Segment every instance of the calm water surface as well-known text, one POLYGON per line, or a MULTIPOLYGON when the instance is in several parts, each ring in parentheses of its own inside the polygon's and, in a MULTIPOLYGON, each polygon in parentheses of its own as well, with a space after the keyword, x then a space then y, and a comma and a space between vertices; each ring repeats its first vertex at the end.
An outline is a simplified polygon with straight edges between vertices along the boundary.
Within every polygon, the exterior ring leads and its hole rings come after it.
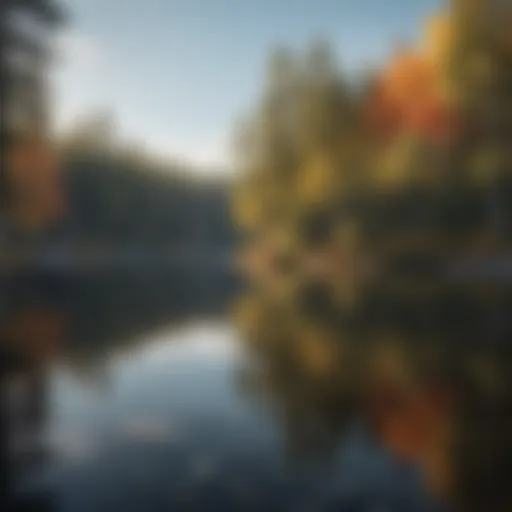
MULTIPOLYGON (((413 393, 403 406, 380 399, 388 407, 381 417, 381 435, 377 437, 362 409, 345 414, 344 376, 351 374, 347 338, 337 323, 329 339, 328 314, 300 306, 290 314, 261 299, 244 308, 243 323, 230 310, 244 302, 226 284, 224 278, 186 277, 175 274, 133 279, 103 276, 60 287, 51 281, 30 278, 16 284, 17 297, 3 315, 3 328, 7 333, 20 332, 33 347, 52 347, 40 367, 44 376, 36 423, 44 434, 45 447, 43 461, 27 470, 17 484, 25 496, 44 496, 34 510, 62 512, 278 510, 291 511, 432 511, 440 508, 426 486, 425 467, 397 454, 401 450, 412 450, 420 462, 430 461, 419 440, 410 441, 407 432, 417 430, 417 418, 443 426, 448 413, 429 393, 413 393), (248 326, 259 313, 260 341, 256 344, 248 326), (12 325, 36 325, 35 329, 13 329, 12 325)), ((410 299, 383 299, 384 307, 368 306, 362 325, 375 325, 374 333, 394 333, 404 355, 412 348, 413 360, 428 346, 427 364, 411 371, 425 382, 444 382, 460 365, 460 354, 471 354, 468 331, 488 330, 488 319, 500 327, 492 308, 480 315, 452 298, 444 305, 438 299, 418 300, 416 311, 410 299), (441 342, 421 345, 416 341, 429 329, 441 342), (463 347, 461 351, 445 355, 445 346, 463 347), (396 319, 402 314, 409 319, 404 325, 396 319), (462 315, 464 330, 457 330, 462 315), (442 340, 443 331, 451 343, 442 340), (392 319, 385 311, 391 307, 392 319)), ((369 346, 358 328, 355 347, 369 346)), ((472 459, 457 456, 466 468, 472 459)), ((501 443, 510 440, 505 431, 501 443)))
POLYGON ((262 404, 243 393, 243 371, 251 363, 235 328, 224 318, 204 318, 166 327, 152 334, 143 335, 130 347, 106 349, 102 360, 84 374, 64 362, 56 363, 51 373, 50 388, 49 436, 54 458, 43 478, 58 496, 60 510, 78 511, 209 510, 337 510, 343 504, 343 510, 410 510, 413 502, 419 511, 419 484, 410 468, 400 465, 366 436, 364 430, 356 424, 346 436, 350 438, 329 463, 313 467, 294 467, 286 457, 284 434, 276 417, 262 404))

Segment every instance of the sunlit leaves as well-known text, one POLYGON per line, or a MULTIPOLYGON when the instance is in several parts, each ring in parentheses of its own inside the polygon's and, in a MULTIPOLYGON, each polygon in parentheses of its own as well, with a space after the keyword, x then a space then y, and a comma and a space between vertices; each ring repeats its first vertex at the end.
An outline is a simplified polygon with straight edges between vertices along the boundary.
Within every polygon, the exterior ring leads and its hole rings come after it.
POLYGON ((336 186, 336 182, 338 175, 335 163, 325 155, 320 155, 306 162, 299 170, 297 178, 297 191, 301 200, 305 204, 321 204, 331 199, 336 186))
POLYGON ((316 42, 303 54, 280 50, 272 58, 265 90, 250 122, 252 127, 245 168, 256 168, 266 186, 250 186, 248 192, 260 201, 247 200, 247 210, 259 208, 269 226, 278 221, 291 232, 302 232, 295 220, 307 218, 307 212, 322 208, 339 212, 332 219, 321 244, 304 244, 294 249, 302 274, 297 274, 297 281, 311 275, 337 283, 336 289, 350 290, 353 281, 361 280, 361 275, 377 274, 384 256, 378 252, 388 246, 397 249, 390 259, 404 252, 399 248, 415 245, 407 252, 441 259, 440 243, 427 243, 449 235, 461 245, 471 226, 482 230, 483 204, 489 205, 489 194, 483 190, 510 173, 510 155, 512 62, 502 35, 496 37, 491 30, 484 1, 461 0, 453 2, 453 9, 443 11, 426 22, 424 34, 418 45, 400 48, 362 85, 346 79, 327 45, 316 42), (337 238, 337 225, 343 226, 354 223, 357 243, 337 238), (414 236, 428 241, 420 247, 411 243, 414 236), (362 247, 375 251, 367 259, 362 247), (340 264, 333 266, 334 256, 340 264), (353 264, 359 258, 361 265, 353 264))

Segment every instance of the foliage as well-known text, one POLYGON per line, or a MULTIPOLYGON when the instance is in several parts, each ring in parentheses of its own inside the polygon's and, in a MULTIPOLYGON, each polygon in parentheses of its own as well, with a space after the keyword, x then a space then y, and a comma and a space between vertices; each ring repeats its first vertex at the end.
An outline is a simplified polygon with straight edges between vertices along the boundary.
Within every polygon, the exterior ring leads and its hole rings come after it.
MULTIPOLYGON (((494 248, 507 246, 509 237, 506 227, 510 222, 507 195, 512 181, 510 144, 512 101, 512 50, 509 37, 512 13, 506 4, 473 0, 453 0, 451 7, 428 20, 423 37, 415 48, 399 47, 389 61, 358 87, 341 71, 327 45, 316 43, 303 55, 280 49, 270 59, 267 81, 261 99, 246 124, 244 144, 241 153, 242 173, 235 201, 235 215, 242 230, 263 240, 262 233, 279 223, 283 232, 294 232, 299 241, 291 249, 302 273, 318 248, 299 242, 304 233, 299 223, 321 211, 330 211, 330 228, 322 231, 335 233, 338 226, 350 222, 358 236, 357 252, 329 235, 324 239, 321 258, 337 253, 340 266, 348 253, 371 263, 362 267, 384 272, 397 267, 392 261, 420 257, 431 262, 429 269, 455 264, 464 246, 469 249, 487 232, 494 248), (446 241, 450 242, 445 251, 438 248, 446 241)), ((330 281, 343 288, 339 271, 330 281)), ((368 276, 357 276, 365 283, 368 276)))

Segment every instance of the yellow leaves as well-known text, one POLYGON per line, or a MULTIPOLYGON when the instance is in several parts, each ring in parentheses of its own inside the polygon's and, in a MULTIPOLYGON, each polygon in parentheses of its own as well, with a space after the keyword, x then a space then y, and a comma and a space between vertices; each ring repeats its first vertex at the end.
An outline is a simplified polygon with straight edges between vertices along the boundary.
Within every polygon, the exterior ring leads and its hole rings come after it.
POLYGON ((331 198, 339 185, 339 178, 336 167, 330 158, 322 156, 307 161, 298 171, 297 182, 297 192, 301 202, 308 204, 319 204, 324 203, 331 198))
POLYGON ((436 95, 442 103, 453 105, 456 101, 458 96, 451 75, 451 63, 455 39, 454 24, 448 13, 443 12, 429 19, 426 26, 422 48, 422 53, 435 70, 436 76, 435 87, 436 95))
POLYGON ((393 142, 389 147, 384 149, 377 156, 374 166, 375 172, 373 183, 375 188, 398 188, 414 184, 424 186, 436 185, 449 171, 446 159, 446 148, 438 147, 436 143, 431 142, 413 134, 404 133, 393 142))
POLYGON ((329 372, 332 368, 334 359, 333 354, 333 341, 339 342, 339 340, 334 340, 326 333, 306 325, 303 325, 299 333, 298 344, 299 356, 303 365, 316 374, 324 374, 329 372))
POLYGON ((233 215, 236 222, 242 229, 252 230, 260 227, 268 221, 269 214, 277 208, 283 206, 283 191, 272 175, 266 174, 260 171, 257 174, 247 177, 241 181, 235 189, 232 204, 233 215))
POLYGON ((452 22, 447 13, 443 12, 435 16, 431 17, 426 26, 422 50, 423 54, 439 69, 443 68, 450 53, 454 37, 452 22))
POLYGON ((249 185, 245 185, 236 191, 233 203, 233 212, 235 220, 239 226, 245 229, 253 229, 258 225, 262 218, 263 214, 263 204, 257 193, 249 185))
POLYGON ((376 167, 376 186, 391 187, 407 183, 411 178, 414 172, 417 172, 419 165, 419 161, 416 157, 418 150, 418 143, 417 139, 408 135, 402 135, 394 144, 384 151, 381 156, 382 160, 376 167))

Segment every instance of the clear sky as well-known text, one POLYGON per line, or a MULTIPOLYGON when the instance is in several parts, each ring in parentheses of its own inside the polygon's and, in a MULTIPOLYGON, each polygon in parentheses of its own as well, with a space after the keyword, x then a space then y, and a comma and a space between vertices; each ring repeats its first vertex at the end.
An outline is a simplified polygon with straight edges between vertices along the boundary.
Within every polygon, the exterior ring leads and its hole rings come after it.
POLYGON ((229 167, 229 147, 235 121, 253 104, 258 94, 266 58, 274 45, 283 44, 303 49, 312 38, 321 37, 333 43, 342 66, 351 70, 364 62, 377 63, 385 58, 398 40, 414 40, 425 16, 436 11, 442 0, 61 0, 69 9, 72 19, 58 39, 62 57, 57 71, 55 92, 57 121, 61 127, 95 108, 112 110, 124 134, 147 143, 149 148, 164 155, 175 155, 209 167, 229 167))

